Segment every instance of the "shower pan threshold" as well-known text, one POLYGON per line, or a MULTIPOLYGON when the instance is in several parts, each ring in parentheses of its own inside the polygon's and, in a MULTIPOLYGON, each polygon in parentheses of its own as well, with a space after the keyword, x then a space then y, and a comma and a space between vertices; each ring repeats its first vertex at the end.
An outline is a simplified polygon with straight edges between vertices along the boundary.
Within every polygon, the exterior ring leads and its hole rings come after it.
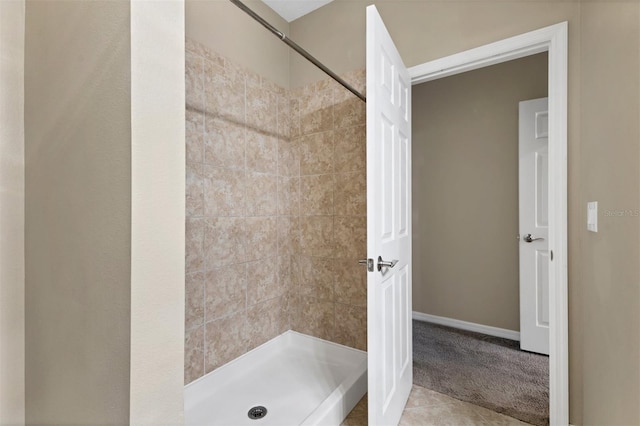
POLYGON ((275 425, 281 426, 296 425, 339 425, 367 391, 367 356, 365 352, 292 331, 288 331, 185 386, 185 424, 189 426, 196 425, 252 426, 275 425), (266 407, 266 414, 258 419, 249 418, 249 411, 255 407, 266 407))

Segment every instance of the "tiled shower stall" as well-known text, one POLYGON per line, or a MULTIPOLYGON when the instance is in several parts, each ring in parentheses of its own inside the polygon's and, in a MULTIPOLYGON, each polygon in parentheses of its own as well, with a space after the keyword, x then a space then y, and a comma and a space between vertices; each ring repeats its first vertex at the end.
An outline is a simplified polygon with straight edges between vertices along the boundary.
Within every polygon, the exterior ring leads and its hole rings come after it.
MULTIPOLYGON (((366 351, 366 271, 356 260, 366 257, 366 195, 365 104, 332 80, 323 80, 301 88, 285 89, 251 71, 244 69, 198 43, 187 39, 186 68, 186 141, 187 145, 186 244, 185 383, 193 381, 289 329, 366 351)), ((342 76, 357 89, 364 91, 365 80, 364 70, 342 76)))

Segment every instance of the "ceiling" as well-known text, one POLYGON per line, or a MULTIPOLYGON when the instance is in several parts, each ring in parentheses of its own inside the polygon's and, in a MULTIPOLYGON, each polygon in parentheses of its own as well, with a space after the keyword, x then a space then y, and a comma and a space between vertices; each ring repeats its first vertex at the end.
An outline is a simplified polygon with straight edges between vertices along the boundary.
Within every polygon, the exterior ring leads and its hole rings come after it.
POLYGON ((287 22, 291 22, 329 3, 334 0, 263 0, 266 4, 284 18, 287 22))

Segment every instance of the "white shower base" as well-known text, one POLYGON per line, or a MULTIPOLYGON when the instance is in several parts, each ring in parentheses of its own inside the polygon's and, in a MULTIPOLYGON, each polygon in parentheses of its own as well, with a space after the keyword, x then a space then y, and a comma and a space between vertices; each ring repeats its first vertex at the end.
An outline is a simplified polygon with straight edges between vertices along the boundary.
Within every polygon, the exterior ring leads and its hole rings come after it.
POLYGON ((263 426, 270 425, 286 426, 291 425, 339 425, 367 391, 367 353, 292 331, 288 331, 201 378, 185 386, 185 425, 263 426), (255 406, 265 406, 268 411, 264 418, 257 420, 248 418, 248 410, 255 406))

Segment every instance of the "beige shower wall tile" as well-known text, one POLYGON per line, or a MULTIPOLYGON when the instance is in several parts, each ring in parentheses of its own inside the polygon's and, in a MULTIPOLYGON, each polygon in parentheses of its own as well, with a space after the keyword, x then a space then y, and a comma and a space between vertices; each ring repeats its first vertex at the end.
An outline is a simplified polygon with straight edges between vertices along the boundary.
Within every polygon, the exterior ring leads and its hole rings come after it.
POLYGON ((294 216, 300 214, 300 178, 296 177, 279 177, 278 184, 278 215, 290 215, 294 216))
POLYGON ((186 172, 186 217, 202 216, 204 213, 204 181, 202 169, 203 168, 202 164, 192 163, 187 163, 186 172))
POLYGON ((343 173, 334 175, 334 207, 336 215, 345 216, 366 216, 367 210, 366 189, 366 173, 363 171, 352 173, 343 173))
POLYGON ((248 216, 273 216, 277 214, 277 176, 262 173, 248 172, 246 180, 246 187, 245 191, 246 197, 246 207, 245 214, 248 216))
POLYGON ((300 176, 300 157, 299 140, 288 140, 280 139, 278 146, 278 174, 282 176, 300 176))
POLYGON ((299 254, 301 248, 300 227, 300 221, 298 217, 292 216, 279 216, 277 219, 277 223, 278 253, 281 255, 288 255, 299 254))
POLYGON ((301 264, 303 255, 299 254, 291 256, 291 276, 290 274, 291 280, 291 285, 290 289, 293 294, 298 295, 299 291, 299 286, 302 280, 302 271, 301 273, 302 266, 301 264))
POLYGON ((321 91, 328 90, 335 91, 337 88, 342 87, 339 83, 331 78, 327 78, 316 82, 317 88, 317 90, 321 91))
POLYGON ((301 176, 300 191, 300 214, 308 216, 313 215, 332 215, 334 212, 334 190, 333 175, 329 174, 320 175, 301 176))
POLYGON ((232 84, 237 85, 241 85, 245 86, 247 77, 248 70, 244 67, 240 65, 235 63, 227 58, 225 58, 225 64, 223 74, 232 84))
POLYGON ((216 167, 205 165, 203 169, 204 179, 204 214, 207 216, 240 216, 244 214, 245 210, 245 194, 246 178, 244 170, 240 170, 216 167))
POLYGON ((210 61, 205 61, 205 101, 206 111, 208 115, 220 117, 238 124, 245 124, 245 77, 243 72, 239 68, 226 66, 223 68, 210 61))
POLYGON ((342 100, 336 103, 334 107, 335 121, 335 129, 338 129, 346 127, 351 127, 357 125, 361 125, 366 123, 366 103, 361 100, 354 95, 348 92, 351 96, 350 98, 342 100))
MULTIPOLYGON (((334 125, 336 129, 358 125, 362 125, 366 124, 366 103, 361 100, 349 91, 341 86, 337 86, 334 91, 334 117, 335 121, 334 125)), ((358 91, 363 94, 366 83, 366 77, 363 70, 358 70, 360 71, 347 73, 342 77, 358 91)))
POLYGON ((185 332, 185 350, 184 373, 184 383, 187 384, 201 377, 205 374, 204 371, 204 325, 185 332))
POLYGON ((341 344, 365 351, 367 350, 367 308, 347 305, 337 303, 335 306, 335 328, 334 341, 341 344))
POLYGON ((300 124, 301 134, 303 135, 330 130, 334 128, 333 115, 334 115, 333 106, 333 91, 331 87, 319 90, 315 90, 310 93, 304 93, 301 98, 300 105, 300 124))
POLYGON ((262 77, 261 80, 262 87, 274 94, 278 97, 284 96, 288 96, 288 89, 287 89, 268 79, 269 78, 262 77))
POLYGON ((277 217, 248 217, 246 220, 246 260, 251 261, 269 258, 277 255, 277 217))
POLYGON ((366 95, 366 69, 364 68, 362 69, 351 71, 351 72, 354 76, 352 81, 355 86, 361 93, 366 95))
POLYGON ((336 88, 341 86, 331 78, 328 77, 326 78, 304 86, 300 88, 295 90, 299 91, 301 97, 308 96, 312 96, 321 92, 329 90, 335 90, 336 88))
POLYGON ((278 284, 281 288, 284 294, 281 300, 281 307, 283 319, 286 323, 285 331, 292 328, 291 323, 292 311, 294 308, 293 298, 299 280, 297 272, 295 272, 296 265, 295 267, 293 260, 296 256, 279 256, 278 261, 278 284))
POLYGON ((287 318, 283 310, 284 296, 265 301, 248 309, 247 314, 247 322, 252 325, 248 329, 248 351, 262 344, 279 335, 287 330, 287 318))
POLYGON ((205 327, 205 372, 208 373, 243 354, 247 351, 247 330, 246 311, 241 311, 226 317, 207 323, 205 327))
POLYGON ((336 130, 334 135, 335 145, 335 171, 338 173, 361 171, 366 172, 366 126, 362 125, 338 130, 336 130))
POLYGON ((292 116, 291 116, 289 95, 285 91, 277 96, 277 135, 281 138, 287 139, 290 137, 292 116))
POLYGON ((247 69, 243 69, 246 79, 246 83, 247 97, 249 97, 249 90, 252 90, 254 88, 262 88, 262 77, 257 73, 247 69))
POLYGON ((297 292, 291 291, 289 293, 289 315, 291 330, 298 332, 303 333, 302 328, 304 324, 302 324, 302 312, 303 308, 301 304, 303 303, 304 299, 297 294, 297 292))
POLYGON ((244 124, 240 123, 221 117, 207 115, 205 122, 204 162, 211 165, 224 168, 243 169, 245 165, 246 140, 244 124))
POLYGON ((285 291, 284 286, 280 285, 277 278, 278 266, 278 258, 276 256, 259 261, 247 263, 247 274, 248 290, 247 305, 250 307, 254 305, 276 297, 280 297, 284 295, 285 291))
POLYGON ((204 273, 202 271, 191 273, 186 274, 185 281, 185 330, 190 330, 196 327, 202 326, 204 322, 204 273))
POLYGON ((301 253, 310 256, 323 257, 328 258, 333 257, 334 249, 334 234, 333 217, 329 216, 311 216, 307 217, 301 217, 300 222, 301 253))
POLYGON ((221 67, 225 65, 227 61, 228 60, 221 55, 216 52, 205 47, 204 51, 204 55, 205 59, 211 62, 216 66, 221 67))
POLYGON ((299 256, 300 274, 300 282, 298 288, 298 295, 304 298, 312 298, 319 301, 334 301, 334 267, 332 259, 321 258, 306 256, 299 256))
MULTIPOLYGON (((360 69, 347 72, 342 74, 342 78, 363 95, 366 95, 366 69, 360 69)), ((352 94, 341 86, 336 84, 335 88, 344 90, 339 94, 334 93, 335 100, 337 101, 342 99, 346 97, 352 96, 352 94)))
POLYGON ((207 266, 214 267, 220 267, 232 264, 245 262, 246 256, 246 240, 245 219, 240 217, 215 217, 206 219, 204 245, 207 266))
POLYGON ((290 304, 290 297, 291 297, 289 292, 285 292, 283 296, 277 299, 279 304, 279 314, 278 323, 279 325, 278 334, 281 334, 291 329, 290 314, 289 310, 290 304))
POLYGON ((358 258, 337 258, 333 260, 333 269, 335 276, 335 301, 344 304, 356 306, 366 307, 367 301, 367 272, 365 266, 358 264, 358 258))
POLYGON ((300 100, 300 99, 307 88, 308 84, 307 86, 293 88, 289 90, 289 93, 290 99, 295 100, 300 100))
POLYGON ((304 136, 299 140, 300 158, 300 175, 306 175, 321 174, 334 172, 334 131, 327 131, 325 132, 304 136))
POLYGON ((292 291, 297 284, 298 281, 294 275, 292 261, 293 256, 288 255, 282 256, 282 255, 277 258, 278 265, 277 276, 278 284, 283 291, 288 292, 292 291))
POLYGON ((277 174, 278 150, 278 138, 271 134, 259 132, 248 127, 247 132, 247 149, 246 166, 248 171, 260 172, 273 174, 277 174))
POLYGON ((185 269, 187 273, 192 272, 200 271, 204 269, 204 252, 205 230, 205 221, 201 218, 188 218, 187 216, 185 226, 185 269))
POLYGON ((292 292, 288 289, 281 299, 281 312, 284 330, 282 331, 284 332, 292 329, 291 315, 291 311, 293 306, 292 299, 292 292))
POLYGON ((197 111, 188 107, 186 111, 186 122, 185 126, 186 134, 186 157, 187 163, 201 163, 204 161, 205 119, 205 115, 203 112, 197 111))
POLYGON ((199 56, 204 57, 206 48, 201 44, 198 42, 194 40, 189 38, 185 38, 185 49, 186 53, 190 53, 199 56))
MULTIPOLYGON (((361 69, 348 72, 341 74, 341 77, 349 84, 358 91, 364 95, 366 90, 366 74, 364 69, 361 69)), ((336 83, 334 86, 334 101, 336 103, 345 99, 348 99, 354 96, 352 93, 342 86, 336 83)))
POLYGON ((246 309, 247 287, 246 264, 236 264, 212 270, 206 273, 205 286, 205 302, 206 322, 208 322, 246 309))
POLYGON ((277 132, 277 94, 265 87, 260 87, 253 85, 247 85, 246 96, 246 119, 247 127, 253 131, 267 134, 275 136, 277 132))
POLYGON ((186 38, 185 42, 186 51, 209 60, 217 64, 218 66, 223 67, 224 65, 224 58, 220 55, 198 42, 189 38, 186 38))
MULTIPOLYGON (((247 77, 247 72, 248 70, 244 67, 227 58, 226 56, 221 56, 223 59, 223 63, 221 66, 223 69, 224 75, 232 78, 236 76, 240 76, 243 78, 243 82, 247 77)), ((218 62, 216 65, 220 65, 218 62)))
POLYGON ((340 258, 344 258, 357 259, 366 257, 366 246, 367 228, 366 217, 342 216, 335 216, 335 257, 340 258))
POLYGON ((292 326, 295 331, 327 340, 332 340, 334 332, 335 321, 334 308, 334 303, 329 301, 319 301, 315 299, 307 297, 296 297, 294 303, 295 307, 292 313, 292 326))
POLYGON ((201 57, 190 53, 186 53, 185 58, 185 97, 187 109, 203 113, 204 111, 204 98, 205 94, 204 85, 204 64, 205 60, 201 57))
POLYGON ((299 95, 295 92, 290 93, 289 108, 290 120, 289 137, 293 139, 301 136, 300 118, 300 104, 299 95))
MULTIPOLYGON (((364 103, 328 79, 300 89, 288 91, 216 54, 198 43, 187 40, 188 51, 192 56, 191 87, 199 86, 190 100, 199 104, 199 110, 187 109, 187 215, 210 216, 187 224, 187 269, 191 275, 187 279, 186 308, 186 326, 200 331, 200 337, 189 336, 200 345, 185 345, 185 381, 197 378, 285 331, 290 327, 307 334, 366 348, 366 271, 356 263, 360 251, 366 252, 366 143, 364 103), (199 302, 194 295, 199 293, 205 293, 199 302), (357 338, 364 323, 364 337, 357 338)), ((364 88, 366 74, 361 70, 344 76, 356 88, 364 88)))

